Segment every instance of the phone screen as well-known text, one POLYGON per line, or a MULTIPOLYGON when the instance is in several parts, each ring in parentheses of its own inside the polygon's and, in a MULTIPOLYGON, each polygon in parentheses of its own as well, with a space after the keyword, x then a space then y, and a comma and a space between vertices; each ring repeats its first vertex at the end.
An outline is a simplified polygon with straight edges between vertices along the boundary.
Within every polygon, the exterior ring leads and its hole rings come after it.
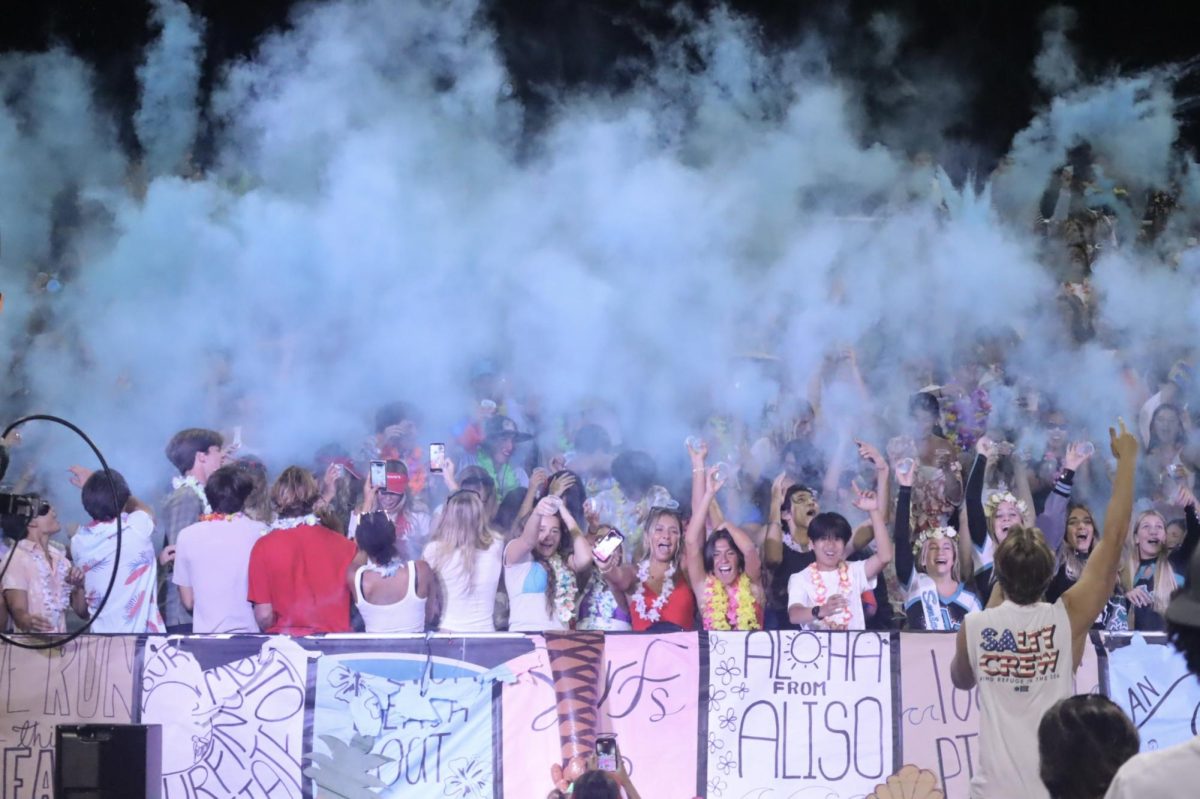
POLYGON ((373 488, 386 488, 386 462, 381 460, 374 460, 370 462, 370 482, 373 488))
POLYGON ((429 459, 431 472, 442 472, 444 467, 445 455, 445 443, 433 443, 429 445, 429 459))
POLYGON ((614 737, 597 737, 596 742, 597 768, 605 771, 614 772, 618 770, 616 741, 614 737))
POLYGON ((606 561, 612 556, 623 541, 623 536, 617 529, 611 529, 602 537, 598 540, 593 548, 593 556, 602 561, 606 561))

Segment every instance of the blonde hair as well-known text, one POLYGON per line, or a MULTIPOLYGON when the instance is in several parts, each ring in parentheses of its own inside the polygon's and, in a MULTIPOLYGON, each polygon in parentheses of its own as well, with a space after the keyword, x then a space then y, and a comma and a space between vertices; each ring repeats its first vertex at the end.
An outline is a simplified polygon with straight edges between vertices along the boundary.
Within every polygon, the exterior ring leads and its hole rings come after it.
POLYGON ((925 537, 918 543, 919 549, 917 570, 928 575, 927 566, 928 555, 931 546, 944 540, 953 544, 952 549, 954 558, 951 570, 951 578, 957 582, 962 582, 957 538, 945 535, 930 535, 925 537))
POLYGON ((642 537, 638 544, 637 552, 635 558, 635 564, 649 558, 651 532, 658 519, 665 515, 670 516, 675 519, 679 527, 680 535, 672 561, 678 567, 684 545, 684 539, 685 527, 682 515, 677 509, 671 508, 658 507, 651 509, 643 526, 642 537))
POLYGON ((488 550, 497 540, 497 535, 488 525, 483 502, 478 493, 470 490, 460 490, 448 496, 430 539, 432 550, 428 562, 435 571, 440 571, 457 553, 461 553, 463 571, 467 578, 468 587, 474 589, 475 574, 479 552, 488 550))
MULTIPOLYGON (((1150 592, 1153 600, 1153 609, 1160 614, 1164 613, 1173 593, 1177 587, 1176 575, 1169 561, 1170 549, 1165 545, 1165 538, 1155 562, 1150 592)), ((1163 522, 1164 536, 1167 520, 1162 513, 1152 509, 1141 512, 1134 520, 1127 539, 1129 543, 1127 566, 1121 577, 1123 587, 1127 592, 1132 588, 1141 560, 1136 537, 1139 526, 1148 516, 1156 516, 1163 522)))
POLYGON ((304 516, 311 513, 321 491, 314 477, 307 469, 297 466, 290 466, 279 475, 271 489, 271 502, 279 517, 291 517, 304 516))

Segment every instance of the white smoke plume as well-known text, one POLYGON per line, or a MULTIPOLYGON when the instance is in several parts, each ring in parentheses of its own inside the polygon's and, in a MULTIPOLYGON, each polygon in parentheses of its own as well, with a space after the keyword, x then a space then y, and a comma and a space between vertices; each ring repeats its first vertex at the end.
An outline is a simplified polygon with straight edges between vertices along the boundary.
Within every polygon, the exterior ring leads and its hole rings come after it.
MULTIPOLYGON (((545 125, 532 134, 487 20, 473 0, 432 3, 359 0, 302 5, 288 25, 222 74, 208 109, 193 106, 202 22, 167 0, 155 6, 161 32, 139 74, 143 101, 136 123, 150 184, 133 186, 105 118, 94 109, 87 69, 65 52, 0 60, 0 81, 33 80, 16 102, 0 107, 0 147, 17 155, 0 163, 0 210, 4 215, 4 280, 50 258, 55 198, 68 190, 88 212, 67 237, 78 264, 59 295, 17 294, 5 310, 4 356, 22 355, 23 408, 59 412, 89 430, 138 489, 159 486, 168 468, 161 450, 171 433, 184 426, 244 427, 246 442, 276 465, 309 461, 317 444, 336 439, 354 447, 376 405, 400 397, 421 405, 428 437, 437 438, 471 406, 466 379, 480 357, 498 358, 529 405, 536 398, 546 420, 591 402, 611 407, 622 422, 622 440, 667 460, 678 456, 683 437, 713 408, 754 422, 779 385, 742 356, 768 352, 790 393, 800 395, 829 352, 855 345, 873 396, 873 414, 851 393, 831 387, 825 395, 832 440, 841 428, 877 436, 895 432, 913 388, 908 369, 917 361, 948 366, 981 338, 1015 335, 1007 364, 1043 386, 1097 433, 1125 406, 1116 390, 1118 365, 1100 341, 1067 356, 1064 328, 1054 306, 1058 277, 1042 263, 1031 222, 1048 177, 1077 143, 1089 141, 1111 174, 1137 188, 1168 182, 1176 133, 1168 75, 1119 76, 1054 97, 1015 141, 1005 168, 981 194, 862 136, 861 98, 829 66, 816 36, 791 49, 768 49, 745 20, 722 10, 695 24, 686 41, 658 44, 655 63, 629 92, 560 93, 545 125), (178 174, 202 115, 220 122, 212 169, 187 179, 178 174), (21 314, 47 313, 53 324, 31 335, 21 314)), ((1148 299, 1149 286, 1124 277, 1132 267, 1104 265, 1101 311, 1148 349, 1135 319, 1115 310, 1148 299)), ((1194 272, 1163 276, 1153 290, 1193 291, 1194 272)))

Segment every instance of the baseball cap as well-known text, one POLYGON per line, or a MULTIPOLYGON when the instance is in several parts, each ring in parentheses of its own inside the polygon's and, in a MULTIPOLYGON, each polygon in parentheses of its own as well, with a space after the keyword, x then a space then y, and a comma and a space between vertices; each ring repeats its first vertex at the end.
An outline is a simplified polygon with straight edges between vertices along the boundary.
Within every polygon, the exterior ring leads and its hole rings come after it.
POLYGON ((500 438, 510 436, 517 442, 532 440, 532 435, 519 431, 515 422, 507 416, 497 415, 488 419, 485 428, 485 439, 491 441, 500 438))
POLYGON ((1200 628, 1200 549, 1197 549, 1190 560, 1184 586, 1174 597, 1169 604, 1165 614, 1169 623, 1176 625, 1195 628, 1200 628))

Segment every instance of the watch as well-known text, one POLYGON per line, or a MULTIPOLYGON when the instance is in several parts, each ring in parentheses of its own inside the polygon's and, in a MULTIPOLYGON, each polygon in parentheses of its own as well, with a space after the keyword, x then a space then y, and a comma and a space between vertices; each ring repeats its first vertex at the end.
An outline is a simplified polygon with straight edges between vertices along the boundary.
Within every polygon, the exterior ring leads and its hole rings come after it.
POLYGON ((819 613, 821 606, 817 605, 812 608, 812 613, 814 620, 820 620, 820 613, 819 613))

